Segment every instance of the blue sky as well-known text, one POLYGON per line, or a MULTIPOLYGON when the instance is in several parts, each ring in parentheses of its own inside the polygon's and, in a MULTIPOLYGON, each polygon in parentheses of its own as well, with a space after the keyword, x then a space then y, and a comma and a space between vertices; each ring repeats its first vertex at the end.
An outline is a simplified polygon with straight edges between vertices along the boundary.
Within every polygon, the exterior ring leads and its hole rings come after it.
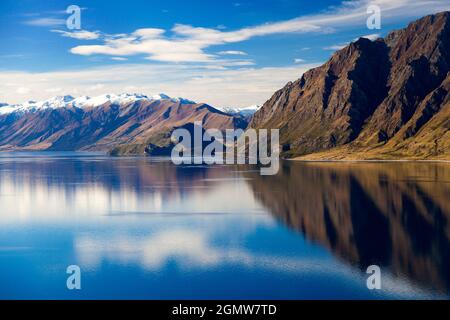
POLYGON ((47 1, 3 0, 0 4, 0 38, 4 44, 0 48, 0 101, 19 103, 30 99, 41 100, 56 95, 95 95, 107 93, 136 92, 151 94, 162 92, 172 96, 181 96, 217 106, 243 106, 262 103, 287 82, 299 78, 304 71, 325 62, 335 50, 361 36, 366 36, 372 39, 404 26, 409 22, 426 14, 450 9, 450 0, 357 0, 353 1, 325 0, 306 1, 294 0, 176 1, 172 0, 158 1, 105 1, 59 0, 47 1), (64 10, 73 3, 81 8, 81 30, 68 30, 65 20, 70 16, 64 10), (378 5, 381 11, 381 29, 368 29, 366 21, 369 16, 366 8, 372 4, 378 5))

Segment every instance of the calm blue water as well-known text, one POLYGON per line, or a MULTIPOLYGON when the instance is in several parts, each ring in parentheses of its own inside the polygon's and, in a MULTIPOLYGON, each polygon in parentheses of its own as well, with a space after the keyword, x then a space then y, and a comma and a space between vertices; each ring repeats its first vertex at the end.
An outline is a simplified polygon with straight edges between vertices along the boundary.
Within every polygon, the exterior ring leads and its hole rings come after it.
POLYGON ((449 234, 450 165, 443 163, 303 163, 283 162, 279 175, 262 177, 256 168, 227 166, 175 166, 165 159, 134 158, 111 158, 97 153, 0 153, 0 299, 7 299, 256 299, 344 299, 449 298, 449 234), (365 269, 372 264, 380 265, 382 273, 382 291, 367 290, 365 269), (66 267, 77 264, 82 270, 82 290, 72 292, 66 288, 66 267))

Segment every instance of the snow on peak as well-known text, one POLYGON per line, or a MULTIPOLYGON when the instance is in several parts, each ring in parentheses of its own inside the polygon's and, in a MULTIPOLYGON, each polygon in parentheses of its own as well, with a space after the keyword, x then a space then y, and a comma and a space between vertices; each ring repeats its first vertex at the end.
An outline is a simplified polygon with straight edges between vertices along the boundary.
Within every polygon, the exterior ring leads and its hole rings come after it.
POLYGON ((226 107, 216 108, 219 110, 226 113, 233 115, 237 115, 248 116, 252 115, 261 108, 257 105, 251 105, 253 106, 241 107, 226 107))
POLYGON ((161 94, 154 95, 150 98, 153 100, 169 100, 172 98, 167 95, 163 93, 159 93, 161 94))
POLYGON ((51 109, 63 108, 72 106, 77 108, 90 107, 97 107, 107 103, 124 105, 144 100, 150 101, 161 100, 169 100, 173 102, 178 102, 184 104, 193 104, 196 102, 182 98, 172 98, 165 94, 161 93, 157 95, 150 96, 150 97, 144 94, 136 93, 131 94, 129 93, 124 93, 120 94, 106 94, 94 97, 82 96, 75 98, 69 95, 62 96, 58 96, 42 101, 38 102, 31 100, 21 104, 10 105, 4 103, 0 103, 0 115, 12 113, 17 113, 34 112, 50 108, 51 109))
POLYGON ((92 99, 88 96, 81 96, 74 99, 69 103, 71 103, 73 107, 81 107, 90 99, 92 99))
POLYGON ((151 100, 169 100, 176 103, 189 104, 194 104, 197 103, 191 100, 180 97, 176 98, 172 98, 169 96, 163 93, 162 93, 155 95, 151 96, 151 100))
POLYGON ((52 108, 59 108, 64 107, 70 102, 74 100, 75 98, 69 95, 64 95, 66 96, 57 96, 41 102, 35 103, 35 104, 39 109, 52 108))
POLYGON ((182 104, 196 104, 196 102, 191 100, 180 97, 176 98, 172 98, 171 100, 175 102, 178 102, 182 104))

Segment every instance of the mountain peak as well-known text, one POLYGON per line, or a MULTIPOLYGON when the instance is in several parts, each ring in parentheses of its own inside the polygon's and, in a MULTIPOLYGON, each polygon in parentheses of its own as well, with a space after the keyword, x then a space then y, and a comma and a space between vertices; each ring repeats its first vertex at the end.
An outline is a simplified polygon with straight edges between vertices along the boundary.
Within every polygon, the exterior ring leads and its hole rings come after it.
POLYGON ((141 101, 150 101, 169 100, 172 102, 184 104, 195 104, 194 101, 183 98, 172 98, 165 94, 161 93, 157 95, 150 96, 140 93, 126 93, 116 94, 110 93, 93 97, 85 96, 80 96, 76 98, 70 95, 56 96, 46 100, 37 102, 38 101, 30 100, 21 104, 10 105, 5 103, 1 104, 0 115, 12 113, 19 113, 32 112, 45 109, 51 109, 71 107, 79 108, 90 107, 97 107, 109 103, 119 105, 124 105, 141 101))
POLYGON ((163 93, 158 93, 160 94, 154 95, 151 97, 153 100, 170 100, 171 98, 171 97, 163 93))
MULTIPOLYGON (((443 12, 438 14, 427 16, 409 24, 406 28, 392 32, 385 39, 379 38, 374 41, 364 38, 359 39, 333 54, 329 61, 323 65, 305 72, 301 79, 287 85, 273 95, 253 117, 250 126, 256 128, 283 128, 280 138, 285 156, 298 156, 348 145, 355 150, 363 148, 374 148, 386 143, 398 134, 410 137, 416 133, 435 115, 439 114, 439 118, 445 118, 445 108, 448 94, 448 86, 444 82, 450 70, 450 12, 443 12), (410 129, 406 132, 400 130, 406 126, 410 129)), ((422 148, 420 143, 415 144, 415 152, 429 152, 434 154, 441 150, 447 150, 444 142, 430 143, 422 148)), ((394 141, 403 141, 399 138, 394 141)))

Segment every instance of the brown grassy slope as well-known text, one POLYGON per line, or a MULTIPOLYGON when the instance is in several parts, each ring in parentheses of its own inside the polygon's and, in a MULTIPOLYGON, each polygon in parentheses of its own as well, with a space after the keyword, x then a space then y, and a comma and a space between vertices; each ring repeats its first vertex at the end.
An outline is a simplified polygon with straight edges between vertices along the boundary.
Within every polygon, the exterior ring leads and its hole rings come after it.
POLYGON ((409 121, 399 130, 395 136, 386 143, 373 146, 362 146, 356 143, 351 143, 347 145, 322 152, 307 155, 295 158, 301 160, 373 160, 379 159, 386 160, 410 159, 408 160, 450 160, 450 72, 445 81, 435 90, 427 96, 409 121), (429 110, 439 108, 438 113, 432 114, 437 110, 429 110))

